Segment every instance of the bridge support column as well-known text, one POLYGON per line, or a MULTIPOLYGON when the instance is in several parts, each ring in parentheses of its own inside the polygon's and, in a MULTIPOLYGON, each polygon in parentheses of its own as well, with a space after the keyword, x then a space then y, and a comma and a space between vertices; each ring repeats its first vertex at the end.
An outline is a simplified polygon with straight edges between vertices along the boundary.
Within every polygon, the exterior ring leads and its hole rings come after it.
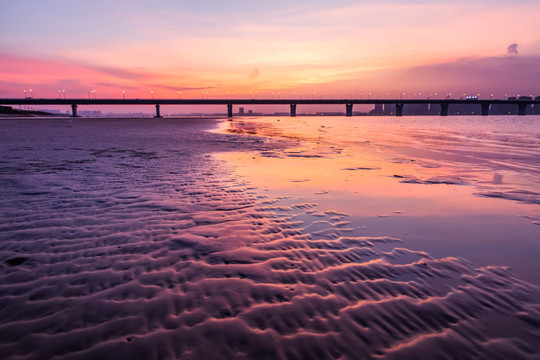
POLYGON ((526 103, 519 103, 518 106, 519 106, 518 115, 526 115, 527 109, 528 104, 526 103))
POLYGON ((234 117, 233 116, 233 104, 227 104, 227 116, 230 118, 234 117))
POLYGON ((400 103, 397 103, 396 106, 396 116, 402 116, 403 114, 403 110, 404 104, 400 103))
POLYGON ((346 104, 346 116, 351 117, 353 114, 353 104, 346 104))
POLYGON ((77 108, 78 108, 77 104, 73 104, 71 105, 72 111, 72 117, 76 117, 78 116, 77 112, 77 108))
POLYGON ((481 114, 482 116, 486 116, 489 115, 490 104, 488 103, 483 103, 485 104, 481 104, 481 114))
POLYGON ((156 110, 156 114, 155 116, 156 118, 160 118, 162 117, 160 113, 160 104, 156 104, 155 106, 156 110))
POLYGON ((296 117, 296 108, 297 104, 290 104, 290 116, 292 117, 296 117))
POLYGON ((441 111, 440 115, 443 116, 448 116, 449 107, 449 103, 441 103, 441 111))

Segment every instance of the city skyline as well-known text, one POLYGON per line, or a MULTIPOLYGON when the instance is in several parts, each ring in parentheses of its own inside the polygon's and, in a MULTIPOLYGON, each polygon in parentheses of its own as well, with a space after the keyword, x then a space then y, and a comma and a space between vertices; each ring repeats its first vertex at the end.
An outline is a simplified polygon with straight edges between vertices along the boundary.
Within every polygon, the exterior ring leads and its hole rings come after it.
POLYGON ((226 3, 208 1, 203 4, 189 1, 158 1, 151 4, 140 1, 76 3, 57 0, 45 3, 35 1, 3 3, 0 17, 2 34, 8 34, 0 40, 0 97, 22 97, 25 89, 37 97, 56 97, 61 90, 64 96, 82 98, 90 97, 170 98, 283 97, 392 97, 405 92, 409 98, 451 94, 458 98, 464 93, 498 97, 522 95, 538 95, 540 52, 540 38, 534 14, 539 13, 540 3, 525 0, 516 2, 480 1, 474 3, 435 1, 430 2, 416 1, 398 2, 342 1, 330 4, 320 1, 299 1, 292 5, 283 1, 265 2, 234 1, 226 3))

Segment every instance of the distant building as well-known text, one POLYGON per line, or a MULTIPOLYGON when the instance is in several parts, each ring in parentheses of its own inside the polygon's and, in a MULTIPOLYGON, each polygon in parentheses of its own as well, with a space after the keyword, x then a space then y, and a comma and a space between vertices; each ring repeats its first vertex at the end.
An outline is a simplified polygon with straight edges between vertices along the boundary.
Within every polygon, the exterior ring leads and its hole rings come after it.
POLYGON ((244 115, 245 113, 245 111, 244 107, 240 107, 239 110, 239 115, 244 115))
POLYGON ((403 110, 403 114, 406 115, 427 115, 429 111, 429 108, 428 104, 408 104, 404 106, 403 110))
POLYGON ((384 113, 383 108, 383 104, 375 104, 375 105, 374 109, 370 111, 370 115, 383 115, 384 113))
POLYGON ((102 115, 101 111, 97 110, 92 110, 94 111, 79 111, 78 114, 79 116, 86 117, 101 117, 102 115))
POLYGON ((396 109, 396 105, 394 104, 384 104, 383 115, 387 115, 387 116, 391 115, 395 115, 396 109))

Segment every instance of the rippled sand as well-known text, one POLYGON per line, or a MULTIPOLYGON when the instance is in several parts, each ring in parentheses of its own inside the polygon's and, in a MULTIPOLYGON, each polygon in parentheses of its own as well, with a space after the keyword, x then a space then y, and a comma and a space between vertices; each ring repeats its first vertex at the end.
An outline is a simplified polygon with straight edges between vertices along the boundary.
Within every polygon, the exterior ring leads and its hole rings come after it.
MULTIPOLYGON (((3 358, 30 359, 95 359, 99 358, 174 359, 540 359, 540 305, 537 286, 519 279, 506 266, 478 266, 463 257, 439 257, 409 249, 404 241, 394 236, 359 236, 361 230, 348 213, 295 197, 270 195, 235 175, 235 168, 210 154, 227 151, 252 151, 268 158, 285 154, 304 157, 321 156, 321 152, 295 152, 290 139, 285 140, 201 131, 213 125, 214 121, 188 120, 11 120, 1 121, 0 211, 0 353, 3 358)), ((376 167, 347 167, 345 172, 378 171, 376 167)), ((311 179, 295 178, 294 185, 311 179)), ((317 196, 332 195, 322 190, 317 196)))

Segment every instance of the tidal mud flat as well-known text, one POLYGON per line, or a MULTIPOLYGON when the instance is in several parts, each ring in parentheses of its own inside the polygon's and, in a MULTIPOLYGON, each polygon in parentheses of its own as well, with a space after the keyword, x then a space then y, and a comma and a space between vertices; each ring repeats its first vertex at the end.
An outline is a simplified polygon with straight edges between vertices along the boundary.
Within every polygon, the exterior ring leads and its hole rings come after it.
MULTIPOLYGON (((433 198, 457 186, 478 201, 502 201, 525 211, 531 239, 537 233, 534 185, 498 187, 472 172, 458 178, 475 186, 461 185, 423 157, 423 173, 408 167, 412 155, 388 158, 386 150, 361 161, 356 156, 357 144, 349 148, 319 134, 329 131, 329 124, 314 129, 316 136, 297 135, 262 122, 222 122, 229 133, 208 131, 217 121, 176 119, 104 120, 89 119, 1 120, 0 210, 0 355, 20 359, 84 359, 109 358, 160 359, 409 359, 540 359, 540 301, 538 285, 518 275, 496 257, 484 257, 479 263, 467 256, 445 256, 451 251, 414 242, 415 231, 403 236, 400 221, 409 223, 423 214, 407 217, 415 206, 392 203, 384 208, 373 207, 353 178, 398 185, 397 192, 416 186, 445 186, 441 192, 427 190, 433 198), (341 170, 325 177, 309 170, 327 162, 341 170), (356 193, 355 208, 369 208, 367 215, 350 210, 340 198, 356 193), (525 199, 502 198, 505 193, 525 194, 525 199), (477 195, 483 191, 502 196, 477 195), (305 172, 290 170, 301 165, 305 172), (337 194, 337 184, 345 194, 337 194)), ((371 194, 381 202, 401 198, 387 189, 371 194)), ((411 147, 404 147, 395 151, 405 155, 411 147)), ((511 177, 509 166, 499 170, 511 177)), ((448 239, 458 238, 452 233, 443 235, 448 239)), ((432 236, 418 232, 418 238, 432 236)))

